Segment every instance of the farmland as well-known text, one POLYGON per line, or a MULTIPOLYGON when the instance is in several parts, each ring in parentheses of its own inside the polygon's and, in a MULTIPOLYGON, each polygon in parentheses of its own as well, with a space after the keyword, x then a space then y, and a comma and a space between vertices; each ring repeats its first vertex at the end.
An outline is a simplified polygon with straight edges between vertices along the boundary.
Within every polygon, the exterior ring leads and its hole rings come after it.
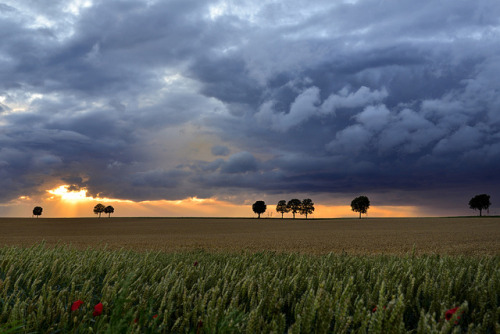
POLYGON ((92 247, 117 249, 154 250, 173 252, 202 249, 213 252, 236 252, 245 251, 256 252, 266 250, 278 252, 295 252, 317 254, 346 252, 350 254, 404 254, 414 250, 417 254, 435 253, 453 255, 492 255, 500 253, 500 218, 488 217, 440 218, 344 219, 305 220, 279 219, 242 219, 164 218, 76 218, 72 219, 30 218, 0 218, 0 245, 18 245, 27 246, 45 241, 47 245, 68 244, 81 249, 92 247))
POLYGON ((466 332, 494 333, 500 331, 500 267, 498 218, 352 219, 316 220, 240 219, 91 218, 85 219, 0 219, 0 332, 156 333, 160 332, 225 333, 329 333, 437 333, 466 332))

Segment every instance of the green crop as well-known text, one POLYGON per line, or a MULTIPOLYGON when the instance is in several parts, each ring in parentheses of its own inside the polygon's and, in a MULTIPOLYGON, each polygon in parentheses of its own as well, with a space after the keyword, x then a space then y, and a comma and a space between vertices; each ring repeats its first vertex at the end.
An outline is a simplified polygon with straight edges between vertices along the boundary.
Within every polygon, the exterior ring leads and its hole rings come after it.
POLYGON ((500 331, 500 257, 425 256, 374 256, 353 256, 345 254, 333 254, 321 256, 265 252, 224 254, 199 251, 173 253, 96 250, 90 249, 83 251, 61 246, 53 248, 38 245, 30 248, 0 247, 0 333, 69 333, 288 333, 457 333, 461 332, 494 333, 500 331), (104 306, 102 315, 93 316, 94 306, 101 302, 104 306), (72 303, 79 300, 84 302, 77 310, 71 311, 72 303), (445 316, 446 311, 456 307, 456 312, 445 316))

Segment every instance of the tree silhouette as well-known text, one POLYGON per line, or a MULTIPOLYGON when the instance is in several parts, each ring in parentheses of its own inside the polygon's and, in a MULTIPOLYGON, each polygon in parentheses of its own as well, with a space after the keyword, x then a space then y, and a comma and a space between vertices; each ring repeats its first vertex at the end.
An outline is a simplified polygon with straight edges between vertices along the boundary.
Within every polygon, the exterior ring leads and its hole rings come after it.
POLYGON ((370 202, 367 196, 360 196, 354 199, 353 199, 351 203, 352 211, 359 212, 359 217, 361 220, 361 214, 366 214, 368 209, 370 205, 370 202))
POLYGON ((290 211, 288 207, 287 208, 287 204, 286 200, 280 200, 277 205, 276 207, 276 211, 282 214, 282 220, 283 218, 284 213, 288 213, 290 211))
POLYGON ((266 211, 267 207, 267 206, 264 201, 256 201, 252 206, 253 211, 258 214, 258 218, 260 218, 260 215, 266 211))
POLYGON ((103 204, 100 203, 98 204, 94 207, 93 213, 98 214, 99 219, 101 216, 101 212, 102 214, 105 210, 105 206, 103 204))
POLYGON ((481 194, 473 197, 469 202, 469 207, 474 210, 479 210, 480 216, 482 216, 482 210, 485 209, 487 210, 490 206, 491 204, 490 199, 490 195, 485 194, 481 194))
POLYGON ((315 209, 314 206, 314 204, 311 199, 304 199, 301 204, 300 210, 299 210, 301 215, 302 214, 306 216, 306 220, 308 216, 308 215, 313 213, 315 209))
POLYGON ((289 212, 292 212, 293 216, 294 220, 295 218, 295 214, 300 211, 302 203, 301 202, 299 199, 291 199, 287 204, 287 206, 289 210, 289 212))
POLYGON ((114 208, 111 206, 107 206, 106 208, 105 206, 104 213, 108 214, 108 218, 110 218, 111 213, 114 213, 114 208))
POLYGON ((39 206, 35 206, 37 207, 34 207, 33 211, 33 215, 37 217, 38 219, 38 216, 42 215, 43 208, 39 206))

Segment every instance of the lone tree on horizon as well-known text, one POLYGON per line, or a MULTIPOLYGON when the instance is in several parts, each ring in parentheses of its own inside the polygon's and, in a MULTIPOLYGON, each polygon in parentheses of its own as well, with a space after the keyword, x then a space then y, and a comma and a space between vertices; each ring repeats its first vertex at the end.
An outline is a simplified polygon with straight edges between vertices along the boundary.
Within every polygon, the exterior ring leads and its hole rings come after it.
POLYGON ((100 203, 98 204, 94 207, 93 212, 96 214, 98 214, 98 218, 102 217, 101 216, 101 212, 102 214, 105 210, 105 206, 102 204, 100 203))
POLYGON ((290 211, 288 207, 287 208, 287 204, 286 200, 280 200, 277 205, 276 207, 276 211, 282 214, 282 220, 283 218, 284 213, 288 213, 290 211))
POLYGON ((260 218, 260 215, 266 211, 267 207, 267 206, 264 201, 256 201, 252 206, 252 210, 256 213, 258 214, 258 218, 260 218))
POLYGON ((482 211, 483 209, 488 210, 491 204, 490 199, 490 195, 485 194, 481 194, 473 197, 469 202, 469 207, 474 210, 479 210, 479 216, 482 216, 482 211))
POLYGON ((291 199, 287 204, 287 206, 289 210, 290 213, 291 211, 293 215, 293 219, 295 219, 295 214, 300 211, 302 204, 300 200, 298 199, 291 199))
POLYGON ((359 212, 359 217, 361 220, 361 214, 366 214, 368 209, 370 205, 370 202, 367 196, 359 196, 352 200, 351 205, 352 211, 357 212, 359 212))
POLYGON ((33 211, 33 215, 37 217, 38 219, 38 216, 42 215, 43 208, 39 206, 35 206, 37 207, 34 207, 33 211))
POLYGON ((114 208, 111 206, 107 206, 106 208, 105 206, 104 213, 108 214, 108 218, 110 218, 111 213, 114 213, 114 208))
POLYGON ((306 220, 308 218, 308 214, 312 214, 314 212, 315 208, 314 209, 314 204, 311 199, 304 199, 301 204, 301 206, 299 210, 300 212, 300 214, 302 214, 306 216, 306 220))

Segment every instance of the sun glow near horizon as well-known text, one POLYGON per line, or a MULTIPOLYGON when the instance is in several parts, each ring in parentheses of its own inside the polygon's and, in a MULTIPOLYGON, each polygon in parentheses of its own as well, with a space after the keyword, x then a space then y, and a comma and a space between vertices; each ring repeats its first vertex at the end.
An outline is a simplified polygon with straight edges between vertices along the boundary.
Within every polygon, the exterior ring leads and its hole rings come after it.
POLYGON ((233 216, 237 217, 249 215, 249 210, 247 205, 240 205, 222 201, 216 198, 198 198, 196 196, 178 200, 154 200, 136 201, 124 199, 117 199, 97 196, 95 197, 89 196, 87 189, 83 187, 77 190, 71 190, 71 185, 62 185, 46 191, 49 195, 43 202, 42 206, 47 207, 47 210, 44 209, 44 214, 59 217, 75 217, 88 216, 93 212, 89 208, 89 203, 91 207, 99 202, 109 204, 115 207, 115 216, 194 216, 198 217, 207 216, 233 216))
POLYGON ((72 203, 97 201, 106 202, 111 202, 134 203, 130 200, 117 199, 95 196, 97 197, 93 197, 88 195, 88 191, 84 186, 78 190, 70 190, 70 185, 62 185, 58 187, 47 191, 49 194, 54 195, 48 198, 52 200, 58 198, 59 200, 72 203))
MULTIPOLYGON (((183 199, 173 200, 162 199, 156 200, 136 201, 125 199, 117 199, 97 196, 92 198, 86 188, 73 189, 70 185, 64 184, 46 191, 46 195, 39 198, 28 196, 21 196, 16 200, 0 208, 0 216, 20 217, 31 216, 31 212, 34 206, 43 206, 43 218, 65 218, 88 217, 94 216, 93 207, 97 204, 111 205, 115 208, 114 217, 245 217, 251 218, 255 216, 251 207, 251 200, 243 203, 236 203, 213 197, 208 198, 188 197, 183 199)), ((410 206, 383 206, 371 205, 367 217, 412 217, 435 216, 435 214, 425 211, 424 207, 410 206)), ((351 211, 350 205, 329 205, 322 202, 315 202, 316 211, 308 218, 357 218, 358 214, 351 211)), ((280 214, 275 211, 276 203, 271 202, 266 199, 267 209, 262 218, 281 218, 280 214)), ((292 214, 285 214, 285 218, 291 218, 292 214)), ((304 218, 300 214, 296 218, 304 218)))
MULTIPOLYGON (((58 187, 47 191, 48 194, 54 195, 48 198, 52 200, 57 198, 63 201, 72 202, 87 202, 94 201, 111 202, 134 203, 144 203, 167 202, 176 205, 181 205, 187 202, 198 203, 200 204, 205 203, 213 203, 217 201, 215 198, 209 198, 205 199, 199 198, 195 196, 180 200, 155 200, 135 201, 129 200, 100 197, 99 196, 93 197, 88 195, 88 191, 84 186, 78 190, 70 190, 70 185, 62 185, 58 187)), ((21 196, 20 199, 25 198, 29 198, 26 196, 21 196)))
POLYGON ((69 190, 70 185, 62 185, 54 189, 47 190, 48 193, 54 195, 48 199, 52 199, 57 198, 54 196, 58 196, 60 200, 70 202, 74 202, 91 201, 95 198, 87 196, 87 189, 83 188, 77 191, 69 190))

